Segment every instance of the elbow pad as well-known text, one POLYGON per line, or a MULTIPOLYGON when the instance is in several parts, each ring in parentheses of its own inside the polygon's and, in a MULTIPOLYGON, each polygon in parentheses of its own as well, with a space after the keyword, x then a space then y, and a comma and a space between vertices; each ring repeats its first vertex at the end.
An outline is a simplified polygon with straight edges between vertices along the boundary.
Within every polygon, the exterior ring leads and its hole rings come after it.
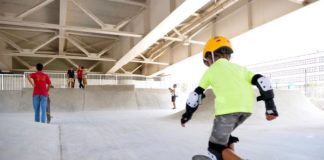
POLYGON ((252 79, 252 84, 256 86, 258 89, 260 93, 260 95, 261 96, 257 97, 257 101, 263 100, 265 101, 270 100, 274 98, 274 95, 270 80, 267 78, 259 74, 256 74, 252 79))
POLYGON ((256 74, 252 79, 252 84, 256 86, 257 86, 258 90, 259 88, 260 95, 261 96, 257 97, 257 101, 263 100, 265 102, 266 112, 267 115, 271 115, 278 116, 278 112, 277 111, 276 106, 273 100, 274 96, 273 90, 269 79, 259 74, 256 74))
POLYGON ((201 103, 201 101, 205 96, 203 92, 204 92, 204 89, 200 87, 198 87, 192 92, 191 92, 187 100, 186 105, 186 111, 183 115, 182 117, 188 119, 186 120, 190 120, 193 114, 198 108, 198 107, 201 103))
POLYGON ((204 89, 200 87, 198 87, 192 92, 191 92, 186 102, 187 106, 191 107, 192 108, 197 108, 201 103, 201 101, 205 96, 203 92, 204 92, 204 89))

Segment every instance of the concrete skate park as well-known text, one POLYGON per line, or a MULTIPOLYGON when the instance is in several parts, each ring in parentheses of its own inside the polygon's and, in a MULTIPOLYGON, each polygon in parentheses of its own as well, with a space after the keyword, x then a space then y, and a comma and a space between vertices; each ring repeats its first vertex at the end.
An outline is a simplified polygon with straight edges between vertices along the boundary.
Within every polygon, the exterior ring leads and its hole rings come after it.
MULTIPOLYGON (((191 122, 184 129, 180 125, 180 118, 183 111, 179 110, 170 110, 169 94, 166 90, 154 89, 134 89, 134 85, 90 87, 82 91, 78 89, 52 89, 51 94, 52 106, 51 110, 53 117, 51 124, 38 124, 33 121, 33 113, 31 105, 31 89, 25 89, 21 91, 1 91, 1 159, 85 159, 180 159, 191 159, 192 155, 196 153, 205 154, 208 140, 212 125, 214 96, 210 90, 206 92, 207 97, 199 110, 194 116, 191 122), (73 94, 73 98, 66 98, 73 94)), ((276 102, 280 112, 280 118, 273 122, 266 121, 264 114, 264 105, 261 101, 256 104, 254 115, 233 134, 240 138, 241 142, 237 144, 237 151, 242 155, 251 159, 319 159, 323 159, 323 150, 324 133, 323 128, 324 112, 316 107, 300 92, 284 90, 276 90, 276 102)))
MULTIPOLYGON (((207 155, 208 140, 211 133, 214 115, 214 102, 215 96, 210 88, 205 92, 206 97, 185 128, 181 126, 180 119, 185 110, 185 102, 190 92, 196 87, 202 75, 207 68, 202 61, 201 53, 206 42, 213 35, 224 35, 231 39, 234 51, 231 61, 270 78, 274 91, 279 117, 272 121, 266 121, 264 102, 255 102, 254 111, 251 117, 234 131, 233 135, 239 137, 240 141, 235 146, 236 153, 249 160, 324 160, 324 62, 323 33, 324 23, 320 20, 320 15, 324 15, 324 1, 312 0, 171 0, 28 0, 21 1, 0 0, 0 160, 165 160, 191 160, 193 155, 202 154, 207 155), (52 119, 50 123, 34 123, 34 112, 32 102, 33 89, 26 78, 35 68, 36 63, 42 63, 54 86, 49 92, 52 119), (83 66, 87 69, 88 86, 81 90, 77 81, 74 88, 68 88, 66 70, 83 66), (177 83, 177 109, 172 109, 171 96, 168 88, 177 83)), ((256 97, 260 93, 255 89, 256 97)))

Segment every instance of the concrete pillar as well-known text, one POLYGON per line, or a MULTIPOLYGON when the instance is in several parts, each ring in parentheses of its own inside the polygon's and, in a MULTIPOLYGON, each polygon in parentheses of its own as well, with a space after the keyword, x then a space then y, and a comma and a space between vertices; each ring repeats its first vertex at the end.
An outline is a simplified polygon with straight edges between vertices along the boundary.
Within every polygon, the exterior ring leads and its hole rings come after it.
MULTIPOLYGON (((3 71, 10 71, 12 68, 12 57, 10 56, 0 56, 0 70, 3 71)), ((4 53, 7 47, 7 44, 5 42, 1 41, 0 42, 0 53, 1 55, 3 51, 4 53)))

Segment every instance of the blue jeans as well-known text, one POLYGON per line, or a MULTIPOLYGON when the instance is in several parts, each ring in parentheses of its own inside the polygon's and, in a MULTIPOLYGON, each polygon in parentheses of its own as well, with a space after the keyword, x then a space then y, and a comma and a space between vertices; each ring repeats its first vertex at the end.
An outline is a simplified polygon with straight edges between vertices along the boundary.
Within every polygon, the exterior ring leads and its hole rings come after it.
POLYGON ((40 122, 40 111, 41 113, 41 122, 44 123, 45 123, 46 119, 46 115, 47 105, 48 97, 46 96, 40 95, 36 95, 34 96, 33 97, 33 104, 35 115, 35 122, 40 122))

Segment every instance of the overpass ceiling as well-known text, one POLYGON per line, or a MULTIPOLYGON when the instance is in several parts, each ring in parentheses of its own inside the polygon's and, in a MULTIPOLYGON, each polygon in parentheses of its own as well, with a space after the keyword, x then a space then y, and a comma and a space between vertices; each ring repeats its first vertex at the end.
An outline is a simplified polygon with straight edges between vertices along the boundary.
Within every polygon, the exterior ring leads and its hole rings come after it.
POLYGON ((0 55, 13 58, 13 63, 10 71, 26 71, 34 69, 34 65, 38 61, 46 64, 45 69, 51 71, 64 71, 62 66, 55 68, 55 62, 59 65, 66 64, 71 66, 84 65, 92 72, 105 73, 118 73, 151 75, 161 70, 167 66, 171 65, 194 54, 192 48, 201 49, 208 36, 202 36, 207 32, 209 36, 215 34, 215 30, 210 31, 209 27, 243 8, 255 11, 263 9, 277 11, 277 6, 281 4, 290 6, 274 16, 269 16, 256 24, 251 17, 257 17, 258 12, 250 12, 247 22, 251 26, 247 29, 235 32, 228 37, 235 36, 304 6, 315 1, 291 0, 271 0, 278 5, 257 5, 270 0, 199 0, 200 2, 193 0, 170 0, 164 1, 169 8, 167 16, 157 25, 150 24, 153 14, 155 5, 162 2, 157 0, 0 0, 0 41, 5 44, 0 51, 0 55), (179 46, 191 46, 184 52, 191 52, 177 58, 164 55, 173 53, 174 47, 179 46), (137 24, 146 27, 140 32, 134 31, 137 24), (182 12, 176 14, 177 10, 182 12))

